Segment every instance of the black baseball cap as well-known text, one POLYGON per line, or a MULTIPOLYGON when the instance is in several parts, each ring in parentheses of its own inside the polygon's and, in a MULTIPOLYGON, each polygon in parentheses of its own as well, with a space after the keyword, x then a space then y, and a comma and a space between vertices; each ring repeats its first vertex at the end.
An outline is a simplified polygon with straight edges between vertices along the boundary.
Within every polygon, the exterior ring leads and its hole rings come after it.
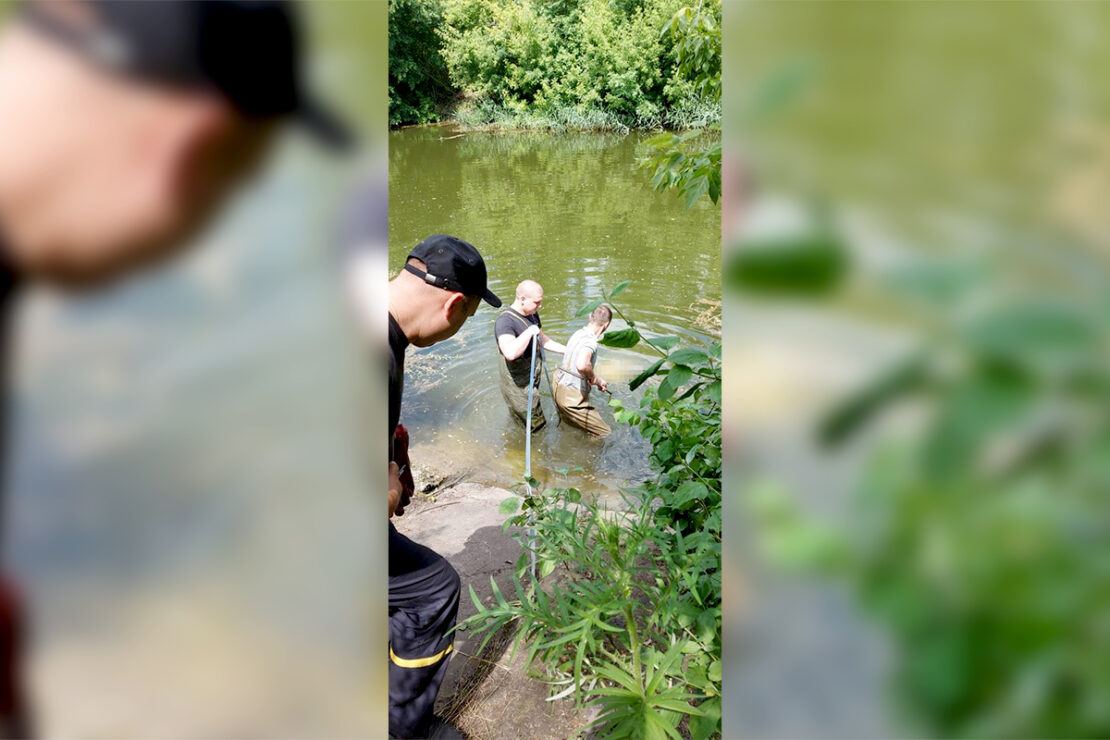
POLYGON ((425 264, 427 271, 423 271, 410 264, 405 264, 404 269, 422 278, 429 284, 443 289, 462 293, 468 296, 478 296, 495 308, 502 306, 502 301, 487 288, 487 270, 482 257, 475 247, 462 239, 447 235, 437 234, 428 237, 413 248, 407 259, 416 258, 425 264))
POLYGON ((302 84, 302 53, 297 10, 289 0, 28 0, 21 5, 21 16, 35 27, 109 70, 155 83, 210 90, 222 95, 232 106, 246 116, 262 118, 291 116, 327 145, 342 149, 353 139, 347 127, 314 99, 302 84))

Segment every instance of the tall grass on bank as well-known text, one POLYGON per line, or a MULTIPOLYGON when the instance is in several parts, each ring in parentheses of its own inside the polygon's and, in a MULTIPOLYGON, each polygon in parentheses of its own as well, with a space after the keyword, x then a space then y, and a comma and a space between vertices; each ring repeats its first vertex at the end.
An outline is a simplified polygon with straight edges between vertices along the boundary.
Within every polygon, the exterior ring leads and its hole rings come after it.
POLYGON ((459 625, 490 640, 506 631, 514 631, 513 649, 527 649, 527 663, 550 687, 552 701, 568 696, 599 709, 591 737, 720 739, 721 697, 721 343, 680 348, 678 336, 645 336, 613 299, 631 284, 626 280, 577 311, 584 317, 604 301, 627 323, 627 328, 607 331, 599 342, 608 347, 629 348, 644 343, 660 357, 629 384, 630 391, 646 388, 638 405, 610 400, 617 422, 633 427, 653 446, 649 458, 655 476, 624 494, 624 509, 615 512, 588 500, 575 488, 540 490, 540 483, 529 478, 529 494, 513 495, 500 505, 523 546, 534 553, 538 575, 530 573, 528 552, 523 553, 508 596, 491 580, 493 602, 484 605, 471 590, 477 613, 459 625), (522 534, 530 526, 535 537, 522 534))
POLYGON ((640 115, 625 115, 601 108, 560 105, 540 109, 529 107, 512 107, 486 100, 462 102, 449 117, 453 122, 464 129, 487 130, 565 132, 608 131, 624 133, 636 130, 664 130, 719 129, 721 118, 720 104, 706 100, 686 101, 675 109, 640 115))

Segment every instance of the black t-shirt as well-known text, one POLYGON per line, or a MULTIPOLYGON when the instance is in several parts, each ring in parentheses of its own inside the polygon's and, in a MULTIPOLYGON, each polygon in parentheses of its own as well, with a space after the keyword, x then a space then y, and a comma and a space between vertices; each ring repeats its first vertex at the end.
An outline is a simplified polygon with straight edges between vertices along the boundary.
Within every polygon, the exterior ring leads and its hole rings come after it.
MULTIPOLYGON (((525 316, 508 307, 497 319, 494 328, 495 338, 508 334, 517 337, 531 325, 543 327, 538 312, 530 316, 525 316)), ((534 337, 522 353, 516 360, 508 360, 501 356, 514 380, 519 387, 526 387, 530 379, 529 371, 531 366, 532 346, 536 341, 534 337)), ((541 359, 540 353, 542 349, 537 346, 537 362, 541 359)))
POLYGON ((393 440, 395 431, 399 423, 403 390, 405 350, 410 343, 391 313, 389 319, 389 442, 390 460, 393 460, 393 440))

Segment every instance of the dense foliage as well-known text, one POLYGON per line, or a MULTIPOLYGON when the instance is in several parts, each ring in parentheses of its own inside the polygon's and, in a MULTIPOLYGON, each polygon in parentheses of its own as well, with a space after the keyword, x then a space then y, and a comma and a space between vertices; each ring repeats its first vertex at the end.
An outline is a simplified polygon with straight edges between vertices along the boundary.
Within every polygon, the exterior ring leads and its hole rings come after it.
MULTIPOLYGON (((616 738, 719 737, 721 710, 721 346, 676 349, 677 336, 644 338, 631 320, 627 328, 606 333, 601 342, 612 347, 631 347, 643 341, 661 357, 629 385, 633 390, 661 375, 661 382, 646 389, 637 409, 613 402, 618 420, 635 426, 652 445, 651 464, 657 477, 624 494, 624 508, 610 512, 572 487, 541 492, 532 480, 533 496, 508 498, 502 510, 513 515, 505 525, 534 529, 534 539, 520 535, 522 545, 535 551, 540 581, 530 575, 527 553, 522 557, 511 600, 494 587, 495 603, 487 607, 474 597, 478 612, 464 626, 493 634, 503 628, 516 629, 516 646, 525 645, 531 665, 535 659, 543 666, 555 697, 571 696, 599 706, 598 736, 616 738)), ((628 286, 625 281, 608 294, 609 302, 628 286)), ((595 308, 600 299, 583 307, 580 316, 595 308)))
MULTIPOLYGON (((391 122, 396 123, 426 122, 426 108, 412 101, 409 90, 422 100, 442 101, 438 60, 444 61, 452 90, 461 101, 453 117, 467 125, 495 124, 523 128, 597 128, 614 129, 699 126, 720 121, 720 92, 701 82, 702 69, 680 61, 684 37, 664 30, 684 5, 681 0, 392 0, 391 9, 390 75, 408 87, 391 87, 391 122), (424 68, 435 61, 436 74, 424 74, 424 68), (437 28, 435 39, 427 33, 433 24, 437 28)), ((707 0, 705 17, 720 16, 720 0, 707 0)), ((716 50, 716 80, 720 79, 719 27, 716 50)))
MULTIPOLYGON (((910 314, 920 331, 921 345, 830 411, 817 432, 826 445, 839 445, 880 421, 879 414, 891 406, 910 404, 919 422, 910 432, 879 443, 863 476, 849 525, 838 529, 799 514, 783 491, 771 486, 752 492, 752 504, 762 520, 764 546, 779 560, 820 568, 852 584, 865 608, 887 628, 898 650, 895 690, 900 706, 928 735, 990 737, 1107 737, 1110 731, 1110 525, 1105 495, 1110 485, 1110 374, 1105 363, 1110 342, 1105 326, 1110 298, 1104 266, 1087 256, 1051 249, 1021 256, 1037 265, 1035 272, 947 262, 915 264, 890 275, 888 298, 910 314), (1045 283, 1065 287, 1054 300, 1042 297, 1045 283)), ((796 286, 773 278, 783 270, 753 271, 741 255, 733 266, 738 281, 794 291, 796 286)), ((783 258, 799 264, 817 259, 812 273, 825 275, 831 241, 818 249, 783 249, 783 258)))
MULTIPOLYGON (((696 131, 684 133, 661 132, 646 143, 647 154, 640 163, 653 170, 653 186, 658 190, 673 188, 681 193, 688 207, 706 195, 716 204, 721 196, 721 161, 722 149, 719 136, 706 137, 703 132, 696 131)), ((701 100, 713 101, 719 108, 721 100, 721 49, 720 6, 716 3, 700 3, 695 7, 684 7, 675 14, 663 29, 663 34, 673 40, 679 69, 690 81, 701 100)))
POLYGON ((442 4, 423 0, 389 0, 389 125, 430 123, 439 119, 441 111, 453 103, 455 90, 439 47, 438 31, 443 21, 442 4))

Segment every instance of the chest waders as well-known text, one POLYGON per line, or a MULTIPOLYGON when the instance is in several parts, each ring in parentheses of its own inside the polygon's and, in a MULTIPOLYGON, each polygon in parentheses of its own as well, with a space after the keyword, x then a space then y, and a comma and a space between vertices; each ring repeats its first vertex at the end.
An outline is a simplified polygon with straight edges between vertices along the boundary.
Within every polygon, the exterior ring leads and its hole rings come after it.
MULTIPOLYGON (((520 423, 528 423, 531 430, 537 431, 545 425, 546 419, 539 404, 539 400, 530 390, 540 382, 535 362, 526 367, 523 357, 510 361, 501 356, 498 365, 500 390, 511 413, 520 423)), ((526 328, 533 325, 518 313, 510 309, 501 314, 510 316, 526 328)), ((537 341, 534 337, 531 343, 532 351, 536 350, 537 341)), ((540 361, 539 365, 543 365, 543 352, 539 349, 540 361)))

